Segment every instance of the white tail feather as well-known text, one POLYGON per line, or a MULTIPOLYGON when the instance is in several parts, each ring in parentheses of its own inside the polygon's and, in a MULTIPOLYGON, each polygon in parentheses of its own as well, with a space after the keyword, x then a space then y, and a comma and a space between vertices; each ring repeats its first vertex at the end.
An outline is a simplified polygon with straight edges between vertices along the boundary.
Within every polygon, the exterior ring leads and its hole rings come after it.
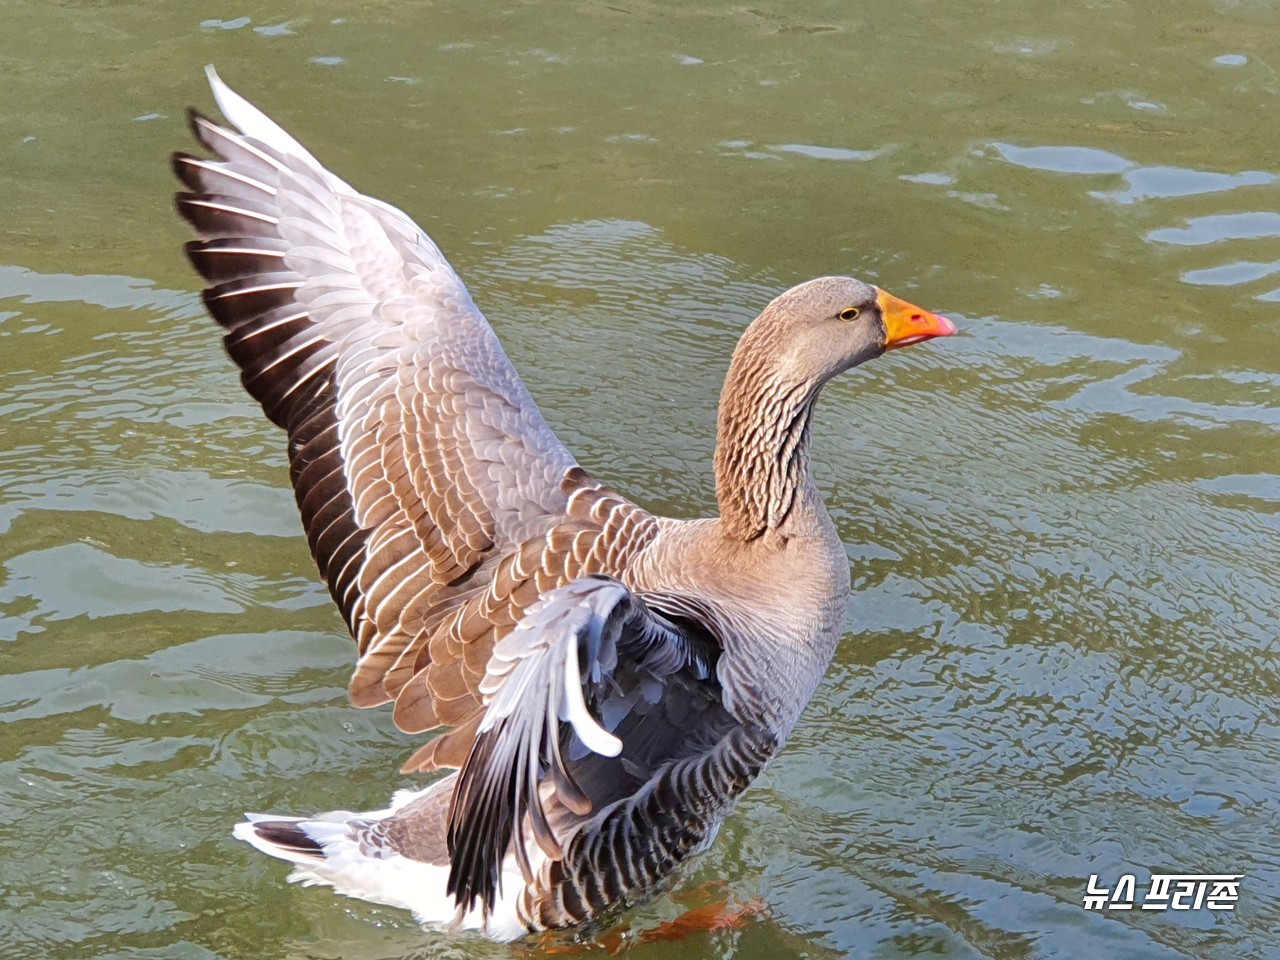
MULTIPOLYGON (((526 884, 514 856, 507 856, 502 865, 499 897, 487 919, 479 906, 465 914, 457 924, 456 902, 445 893, 450 865, 419 862, 385 849, 371 855, 354 835, 351 822, 383 819, 435 789, 446 789, 452 786, 452 777, 419 791, 399 790, 387 809, 362 813, 336 811, 307 818, 285 815, 248 813, 232 834, 262 852, 295 865, 288 880, 305 886, 330 885, 336 892, 350 897, 410 910, 420 924, 478 931, 495 940, 513 940, 529 932, 517 917, 515 902, 526 884), (292 822, 322 849, 323 857, 276 844, 255 831, 255 824, 262 822, 292 822)), ((546 856, 536 847, 528 852, 535 871, 546 856)))

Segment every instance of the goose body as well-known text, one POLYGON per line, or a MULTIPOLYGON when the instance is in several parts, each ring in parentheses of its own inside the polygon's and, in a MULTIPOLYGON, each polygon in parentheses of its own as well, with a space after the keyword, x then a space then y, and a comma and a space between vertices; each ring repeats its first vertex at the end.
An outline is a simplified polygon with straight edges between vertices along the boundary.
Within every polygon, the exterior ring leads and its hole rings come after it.
POLYGON ((295 864, 291 878, 411 910, 419 920, 509 940, 539 929, 570 927, 655 894, 687 859, 708 846, 736 800, 786 740, 834 653, 850 583, 846 554, 809 471, 809 425, 814 402, 827 379, 889 349, 954 332, 950 322, 849 277, 819 277, 782 294, 748 327, 734 354, 721 398, 715 468, 719 517, 691 520, 656 517, 589 475, 555 437, 465 287, 436 245, 406 215, 337 179, 280 127, 221 82, 210 67, 209 79, 227 127, 192 113, 193 131, 214 158, 177 154, 178 209, 199 234, 186 251, 207 284, 204 297, 248 390, 287 434, 291 477, 312 554, 358 646, 349 697, 359 707, 392 703, 396 724, 407 733, 442 731, 408 758, 405 772, 451 771, 419 792, 400 792, 386 810, 301 817, 251 814, 233 832, 257 849, 295 864))

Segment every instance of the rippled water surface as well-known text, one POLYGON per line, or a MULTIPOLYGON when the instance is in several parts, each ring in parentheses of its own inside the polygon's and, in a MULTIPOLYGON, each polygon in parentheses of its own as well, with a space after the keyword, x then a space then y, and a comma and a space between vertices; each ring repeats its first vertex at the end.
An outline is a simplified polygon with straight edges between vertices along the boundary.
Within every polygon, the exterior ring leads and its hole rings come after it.
MULTIPOLYGON (((382 711, 355 711, 344 700, 352 647, 313 572, 288 490, 280 439, 241 392, 181 257, 166 154, 188 146, 182 107, 213 108, 198 68, 209 60, 355 185, 405 207, 452 256, 560 435, 591 470, 657 510, 695 516, 714 509, 709 463, 718 387, 737 333, 774 293, 813 274, 852 273, 956 318, 964 336, 883 358, 830 387, 815 430, 819 470, 855 574, 844 644, 794 737, 681 888, 686 900, 713 879, 768 911, 741 928, 633 950, 634 957, 1280 957, 1280 459, 1280 220, 1275 117, 1280 101, 1280 4, 1272 2, 991 3, 555 4, 16 4, 0 6, 0 719, 0 953, 7 958, 351 958, 511 956, 510 950, 420 933, 405 914, 284 884, 285 868, 229 838, 241 810, 376 807, 407 781, 394 772, 413 746, 382 711), (1236 913, 1084 912, 1085 878, 1156 871, 1245 873, 1236 913)), ((643 911, 650 922, 680 912, 669 898, 643 911)))

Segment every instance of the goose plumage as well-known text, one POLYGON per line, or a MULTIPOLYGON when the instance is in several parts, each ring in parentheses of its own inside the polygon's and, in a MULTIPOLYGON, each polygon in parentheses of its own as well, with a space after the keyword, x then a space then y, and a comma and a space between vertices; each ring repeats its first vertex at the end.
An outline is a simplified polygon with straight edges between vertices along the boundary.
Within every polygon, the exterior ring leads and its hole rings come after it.
POLYGON ((406 761, 406 772, 452 771, 418 792, 399 792, 386 810, 305 817, 251 814, 233 832, 257 849, 295 864, 292 879, 412 910, 419 921, 510 939, 541 929, 570 927, 654 895, 686 859, 709 846, 734 803, 786 740, 834 653, 850 584, 846 554, 809 471, 809 430, 814 401, 829 378, 891 348, 954 333, 951 322, 849 277, 822 277, 792 288, 767 305, 738 342, 721 396, 714 467, 719 517, 687 520, 655 516, 590 476, 555 436, 465 286, 434 242, 402 212, 353 189, 207 68, 226 127, 191 111, 192 130, 212 157, 174 154, 178 209, 199 236, 185 247, 245 387, 287 437, 290 474, 311 552, 358 648, 349 699, 363 708, 391 702, 396 725, 409 734, 441 730, 406 761))

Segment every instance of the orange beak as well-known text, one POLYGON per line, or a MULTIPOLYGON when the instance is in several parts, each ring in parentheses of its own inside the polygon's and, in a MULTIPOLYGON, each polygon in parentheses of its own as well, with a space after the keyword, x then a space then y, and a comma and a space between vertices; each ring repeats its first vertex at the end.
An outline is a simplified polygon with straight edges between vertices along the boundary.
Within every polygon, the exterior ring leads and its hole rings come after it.
POLYGON ((893 349, 956 333, 956 326, 948 319, 925 310, 877 288, 877 300, 886 331, 885 350, 893 349))

